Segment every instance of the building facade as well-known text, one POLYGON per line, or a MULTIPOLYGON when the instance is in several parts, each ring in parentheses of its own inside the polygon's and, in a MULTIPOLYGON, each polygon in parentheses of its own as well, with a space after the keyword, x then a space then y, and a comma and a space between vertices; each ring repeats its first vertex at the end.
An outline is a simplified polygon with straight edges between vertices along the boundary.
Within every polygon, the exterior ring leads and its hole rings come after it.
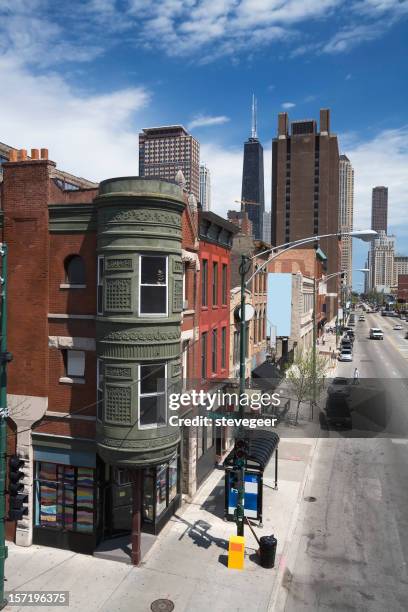
MULTIPOLYGON (((350 161, 346 155, 340 155, 339 162, 339 229, 343 232, 350 232, 353 228, 354 187, 354 170, 350 161)), ((341 258, 340 269, 345 271, 345 281, 348 286, 352 287, 352 240, 351 236, 344 236, 341 240, 341 258)))
POLYGON ((379 292, 389 293, 394 285, 394 278, 395 280, 394 269, 395 237, 386 235, 385 231, 379 230, 378 232, 379 236, 373 242, 369 254, 370 284, 369 289, 379 292))
POLYGON ((408 275, 408 256, 395 255, 394 260, 394 275, 393 286, 398 286, 398 277, 401 275, 408 275))
POLYGON ((161 127, 145 128, 139 135, 139 176, 147 178, 158 178, 174 182, 177 172, 181 171, 185 177, 187 192, 193 194, 198 201, 200 197, 200 147, 198 142, 182 125, 174 125, 161 127))
POLYGON ((377 232, 381 231, 387 233, 388 207, 388 188, 383 186, 378 186, 373 188, 372 193, 371 228, 377 232))
POLYGON ((211 270, 218 261, 219 280, 208 289, 208 295, 218 295, 219 305, 213 304, 202 326, 208 325, 208 378, 228 378, 229 351, 230 239, 235 227, 221 219, 200 229, 196 198, 172 182, 134 177, 108 179, 96 185, 57 170, 46 149, 32 151, 30 155, 10 149, 4 166, 0 192, 2 239, 9 247, 8 346, 14 358, 8 370, 9 452, 16 452, 25 462, 25 490, 28 495, 28 513, 20 522, 7 524, 7 537, 25 546, 35 543, 98 554, 100 544, 117 537, 155 537, 181 503, 182 492, 190 496, 214 464, 216 442, 211 446, 208 432, 193 437, 193 444, 181 444, 186 432, 169 423, 168 394, 201 383, 201 335, 199 319, 201 313, 200 232, 211 270), (215 358, 213 351, 213 329, 217 330, 215 358))
POLYGON ((203 163, 200 167, 200 202, 203 210, 207 211, 211 210, 211 174, 209 169, 203 163))
MULTIPOLYGON (((278 117, 278 132, 272 143, 272 203, 271 242, 276 246, 314 235, 337 233, 339 229, 339 155, 337 137, 330 129, 330 111, 323 108, 320 112, 320 130, 318 131, 315 120, 289 121, 287 113, 280 113, 278 117)), ((340 257, 339 245, 335 239, 322 239, 321 246, 327 257, 328 274, 339 271, 340 257)), ((338 281, 334 277, 329 283, 329 292, 335 294, 338 290, 338 281)), ((330 303, 329 309, 334 317, 334 304, 330 303)))
POLYGON ((266 244, 271 244, 271 212, 269 211, 265 211, 263 215, 263 236, 262 238, 263 242, 268 243, 266 244))

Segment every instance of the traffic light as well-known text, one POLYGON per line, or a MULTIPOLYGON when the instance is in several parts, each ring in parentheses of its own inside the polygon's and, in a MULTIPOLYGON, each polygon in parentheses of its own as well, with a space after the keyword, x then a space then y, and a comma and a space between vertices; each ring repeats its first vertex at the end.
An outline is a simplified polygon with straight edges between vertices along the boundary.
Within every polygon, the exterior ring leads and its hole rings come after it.
POLYGON ((24 515, 28 514, 28 509, 24 506, 28 501, 28 495, 24 493, 24 485, 22 481, 26 475, 22 469, 25 465, 25 461, 16 455, 12 455, 9 459, 9 484, 8 488, 9 496, 9 514, 8 519, 12 521, 21 520, 24 515))
POLYGON ((247 459, 249 455, 249 442, 246 438, 241 438, 236 440, 234 450, 234 465, 237 465, 241 467, 245 464, 247 459))

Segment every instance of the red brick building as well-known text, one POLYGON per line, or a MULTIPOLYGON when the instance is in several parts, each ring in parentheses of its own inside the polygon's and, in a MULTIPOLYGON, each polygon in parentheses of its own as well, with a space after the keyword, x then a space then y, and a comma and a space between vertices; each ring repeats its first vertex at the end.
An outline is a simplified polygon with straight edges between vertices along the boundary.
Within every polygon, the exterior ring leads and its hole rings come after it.
MULTIPOLYGON (((8 523, 8 537, 23 545, 38 543, 91 553, 105 540, 120 534, 129 539, 132 518, 137 504, 142 533, 156 535, 180 504, 182 492, 191 495, 214 465, 216 451, 215 432, 201 429, 194 433, 188 432, 189 444, 180 444, 187 431, 169 432, 133 425, 128 429, 130 438, 136 428, 153 459, 137 458, 139 440, 122 437, 129 449, 118 461, 107 462, 110 440, 104 422, 107 412, 126 416, 126 389, 140 405, 143 394, 140 376, 136 392, 126 380, 127 374, 148 366, 139 359, 124 363, 126 350, 151 356, 155 364, 160 353, 170 376, 185 389, 201 386, 203 334, 207 333, 207 358, 205 376, 210 381, 228 378, 229 343, 230 249, 233 226, 210 212, 199 215, 195 198, 173 183, 134 178, 108 180, 98 185, 59 171, 45 149, 27 154, 9 149, 0 185, 2 241, 8 245, 8 348, 14 358, 8 369, 9 449, 25 460, 25 489, 29 499, 27 516, 16 524, 8 523), (166 292, 167 315, 141 317, 143 282, 148 299, 151 291, 166 292), (147 268, 167 256, 157 285, 143 281, 143 257, 147 258, 147 268), (202 278, 204 261, 207 288, 208 306, 202 306, 202 278), (126 294, 127 280, 140 291, 126 294), (209 354, 216 335, 214 363, 209 354), (134 453, 137 471, 128 464, 134 453), (144 193, 154 185, 155 194, 144 193), (160 457, 157 447, 164 440, 160 457), (138 474, 138 485, 131 474, 138 474), (113 295, 111 287, 120 288, 113 295)), ((115 423, 108 432, 120 431, 115 423)), ((154 313, 156 298, 149 301, 154 313)), ((122 443, 113 453, 120 456, 122 443)))

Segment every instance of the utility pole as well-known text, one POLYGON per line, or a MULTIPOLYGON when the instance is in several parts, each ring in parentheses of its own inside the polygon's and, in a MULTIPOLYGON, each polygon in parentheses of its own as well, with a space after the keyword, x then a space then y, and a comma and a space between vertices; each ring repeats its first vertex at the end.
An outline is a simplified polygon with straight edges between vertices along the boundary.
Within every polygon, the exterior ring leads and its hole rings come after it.
POLYGON ((1 332, 0 355, 0 610, 7 604, 4 594, 4 576, 5 562, 8 550, 5 544, 5 500, 6 478, 7 431, 7 424, 6 420, 8 415, 7 408, 7 363, 11 360, 11 356, 7 351, 7 245, 3 243, 0 247, 0 255, 2 258, 1 293, 1 332))
MULTIPOLYGON (((240 327, 240 359, 239 382, 239 412, 240 424, 244 416, 244 402, 246 371, 246 328, 245 305, 245 283, 246 269, 248 258, 242 254, 240 267, 241 285, 240 327)), ((237 536, 244 536, 244 507, 245 485, 245 459, 238 460, 236 466, 234 466, 239 473, 238 485, 237 504, 235 512, 235 517, 237 528, 237 536)), ((243 439, 244 432, 241 423, 238 432, 238 440, 243 439)))

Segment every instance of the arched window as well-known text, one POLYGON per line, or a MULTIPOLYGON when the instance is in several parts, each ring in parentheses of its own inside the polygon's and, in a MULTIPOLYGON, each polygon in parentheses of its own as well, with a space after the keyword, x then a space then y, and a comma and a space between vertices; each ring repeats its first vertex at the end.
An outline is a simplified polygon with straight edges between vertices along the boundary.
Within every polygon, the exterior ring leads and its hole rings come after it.
POLYGON ((72 255, 66 258, 65 263, 66 283, 73 285, 86 285, 85 266, 82 257, 78 255, 72 255))

